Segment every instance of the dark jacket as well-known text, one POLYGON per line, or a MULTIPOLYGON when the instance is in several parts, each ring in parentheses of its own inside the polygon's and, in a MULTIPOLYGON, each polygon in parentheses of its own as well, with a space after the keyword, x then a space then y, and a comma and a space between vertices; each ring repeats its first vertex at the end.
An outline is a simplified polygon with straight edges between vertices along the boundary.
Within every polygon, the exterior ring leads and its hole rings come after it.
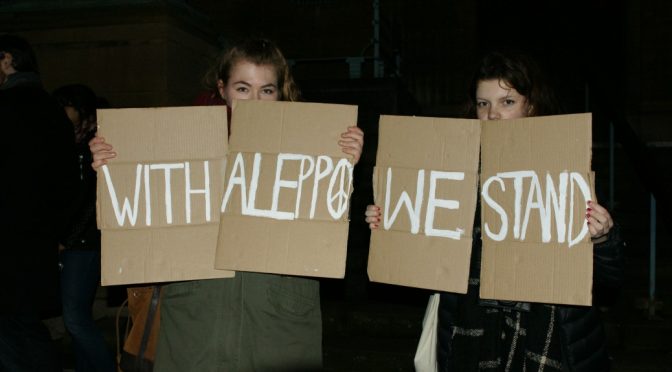
POLYGON ((0 231, 3 238, 0 248, 0 262, 3 266, 0 272, 0 314, 43 314, 58 309, 58 262, 57 235, 67 220, 64 210, 70 199, 76 177, 76 164, 74 152, 74 133, 72 125, 62 109, 42 87, 36 74, 14 73, 0 88, 0 122, 2 133, 0 137, 0 173, 2 177, 0 184, 0 231))
MULTIPOLYGON (((558 306, 557 316, 563 350, 564 362, 568 371, 609 371, 609 360, 606 335, 597 306, 558 306)), ((621 286, 624 274, 624 246, 618 225, 612 228, 609 234, 609 238, 603 243, 594 245, 593 260, 593 300, 603 291, 617 289, 621 286)))
MULTIPOLYGON (((593 306, 580 306, 558 305, 556 314, 563 359, 563 369, 567 371, 588 372, 609 371, 606 334, 597 307, 593 306)), ((620 237, 618 225, 611 229, 607 242, 594 245, 593 262, 593 297, 602 290, 619 288, 622 282, 624 265, 624 245, 620 237)), ((466 295, 450 294, 445 293, 441 297, 438 316, 437 357, 440 372, 455 371, 448 361, 452 358, 451 348, 452 332, 451 328, 459 314, 460 304, 466 295)), ((475 230, 470 271, 470 278, 476 278, 480 276, 481 245, 480 230, 476 228, 475 230)))
POLYGON ((101 245, 100 240, 100 230, 98 230, 96 222, 96 173, 91 166, 92 160, 92 156, 88 144, 88 138, 75 146, 78 164, 78 173, 77 182, 75 188, 76 194, 71 205, 68 207, 67 214, 71 217, 59 242, 67 249, 84 250, 100 250, 101 245))

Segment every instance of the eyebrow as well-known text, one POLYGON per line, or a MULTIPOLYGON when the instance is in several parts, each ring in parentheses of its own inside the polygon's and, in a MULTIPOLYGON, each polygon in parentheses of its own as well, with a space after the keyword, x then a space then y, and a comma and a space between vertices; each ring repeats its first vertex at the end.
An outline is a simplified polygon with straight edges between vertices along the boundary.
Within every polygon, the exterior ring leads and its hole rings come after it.
POLYGON ((512 89, 513 90, 508 91, 506 96, 501 99, 511 99, 516 100, 520 98, 520 97, 524 97, 523 95, 512 89))
POLYGON ((248 83, 245 81, 235 81, 237 82, 233 82, 232 85, 238 84, 242 84, 247 86, 251 86, 252 85, 248 83))

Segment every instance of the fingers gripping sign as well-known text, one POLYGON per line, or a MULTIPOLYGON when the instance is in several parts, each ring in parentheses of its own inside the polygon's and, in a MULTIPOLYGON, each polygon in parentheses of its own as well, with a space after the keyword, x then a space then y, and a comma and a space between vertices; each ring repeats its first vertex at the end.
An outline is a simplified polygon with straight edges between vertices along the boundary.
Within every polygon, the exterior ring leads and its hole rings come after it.
POLYGON ((92 154, 93 160, 92 164, 93 169, 97 171, 99 167, 107 164, 108 160, 115 158, 118 155, 113 150, 112 145, 106 143, 104 137, 94 136, 89 142, 89 148, 92 154))
POLYGON ((608 210, 596 202, 588 201, 587 204, 588 206, 586 210, 586 218, 593 243, 599 243, 606 240, 608 234, 614 224, 613 220, 608 210))
POLYGON ((364 134, 362 130, 356 126, 348 127, 347 131, 341 134, 341 139, 338 143, 341 147, 343 152, 352 156, 353 158, 353 165, 356 165, 361 157, 364 141, 364 134))
POLYGON ((365 221, 369 224, 369 228, 373 230, 378 228, 379 226, 381 213, 380 209, 381 208, 376 205, 368 205, 365 212, 365 217, 366 215, 365 221))

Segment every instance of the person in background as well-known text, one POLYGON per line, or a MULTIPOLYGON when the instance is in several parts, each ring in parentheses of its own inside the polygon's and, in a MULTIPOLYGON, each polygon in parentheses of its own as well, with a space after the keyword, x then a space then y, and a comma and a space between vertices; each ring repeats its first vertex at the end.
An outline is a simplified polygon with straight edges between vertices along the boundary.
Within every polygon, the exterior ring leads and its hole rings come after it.
POLYGON ((38 371, 61 371, 58 352, 42 319, 60 315, 58 253, 58 234, 68 220, 66 209, 72 197, 77 175, 73 129, 64 112, 50 95, 43 89, 34 52, 27 41, 17 35, 1 34, 0 39, 0 119, 3 133, 0 137, 0 173, 2 177, 0 184, 0 234, 3 238, 0 248, 0 261, 3 266, 0 270, 0 370, 13 372, 38 371))
MULTIPOLYGON (((188 281, 164 285, 160 313, 161 321, 154 370, 179 372, 200 371, 206 372, 219 371, 318 371, 322 369, 322 325, 318 281, 310 278, 248 272, 236 272, 235 278, 188 281)), ((284 56, 275 44, 265 39, 249 39, 238 43, 225 53, 216 67, 216 78, 211 84, 212 90, 201 97, 201 104, 225 104, 230 107, 234 99, 241 100, 298 101, 299 94, 284 56)), ((342 134, 339 143, 344 153, 351 155, 355 164, 359 160, 363 144, 363 132, 355 125, 342 134)), ((89 143, 94 158, 93 167, 97 168, 116 155, 111 145, 104 142, 103 138, 97 137, 89 143)))
POLYGON ((61 271, 61 298, 64 324, 72 339, 74 350, 76 371, 113 372, 115 367, 115 362, 102 333, 94 321, 92 307, 100 280, 101 259, 100 254, 100 233, 96 224, 96 173, 90 166, 93 158, 87 144, 95 135, 97 128, 96 111, 99 99, 90 87, 80 84, 72 84, 59 87, 53 92, 53 96, 64 110, 71 122, 74 130, 79 169, 79 173, 76 197, 70 207, 71 222, 64 231, 59 244, 61 271))
MULTIPOLYGON (((438 313, 437 362, 439 371, 582 371, 589 372, 608 371, 610 367, 606 337, 597 306, 577 306, 483 300, 479 299, 481 253, 482 243, 479 225, 474 230, 468 291, 466 295, 442 293, 438 313)), ((484 120, 501 120, 543 115, 561 114, 563 110, 536 63, 525 55, 513 52, 493 52, 486 55, 479 63, 469 91, 468 116, 484 120)), ((594 245, 593 264, 593 295, 603 289, 620 287, 623 275, 623 244, 619 236, 619 231, 608 211, 596 202, 589 200, 585 216, 594 245)), ((371 204, 366 211, 366 220, 372 229, 378 228, 380 221, 380 207, 371 204)), ((481 221, 479 205, 475 222, 481 221)))

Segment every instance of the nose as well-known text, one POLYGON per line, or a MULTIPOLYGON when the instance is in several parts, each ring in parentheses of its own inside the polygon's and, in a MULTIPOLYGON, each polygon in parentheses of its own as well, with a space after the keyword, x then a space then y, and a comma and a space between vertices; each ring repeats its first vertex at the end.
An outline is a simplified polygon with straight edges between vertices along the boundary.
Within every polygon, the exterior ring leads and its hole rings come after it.
POLYGON ((488 120, 499 120, 501 117, 501 115, 498 109, 494 107, 490 107, 488 111, 488 120))

